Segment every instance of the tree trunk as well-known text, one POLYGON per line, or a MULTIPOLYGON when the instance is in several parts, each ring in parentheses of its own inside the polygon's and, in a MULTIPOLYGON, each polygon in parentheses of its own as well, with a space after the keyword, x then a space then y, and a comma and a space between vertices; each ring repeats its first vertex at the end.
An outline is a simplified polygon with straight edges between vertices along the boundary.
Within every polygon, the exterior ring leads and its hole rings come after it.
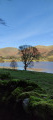
POLYGON ((25 60, 24 70, 26 71, 27 65, 25 60))
POLYGON ((25 67, 25 72, 26 70, 26 65, 25 67))

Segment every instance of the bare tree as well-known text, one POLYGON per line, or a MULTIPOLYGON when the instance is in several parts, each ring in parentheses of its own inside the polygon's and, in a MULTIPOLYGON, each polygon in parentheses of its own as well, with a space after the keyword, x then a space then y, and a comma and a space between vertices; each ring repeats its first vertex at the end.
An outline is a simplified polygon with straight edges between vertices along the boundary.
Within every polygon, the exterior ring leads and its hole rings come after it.
POLYGON ((10 68, 11 67, 15 69, 17 66, 17 62, 14 60, 12 60, 10 64, 10 68))
POLYGON ((21 58, 24 64, 24 69, 26 70, 29 64, 35 59, 39 59, 40 54, 36 47, 33 47, 29 45, 22 45, 24 46, 19 46, 19 49, 21 53, 21 58))

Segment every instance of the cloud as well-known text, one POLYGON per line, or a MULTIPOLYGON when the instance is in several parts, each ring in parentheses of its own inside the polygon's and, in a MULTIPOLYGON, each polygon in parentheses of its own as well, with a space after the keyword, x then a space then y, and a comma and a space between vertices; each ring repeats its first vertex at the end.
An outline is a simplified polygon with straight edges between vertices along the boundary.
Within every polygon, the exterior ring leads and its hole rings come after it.
POLYGON ((0 24, 4 25, 5 26, 6 26, 6 22, 1 18, 0 19, 0 24))

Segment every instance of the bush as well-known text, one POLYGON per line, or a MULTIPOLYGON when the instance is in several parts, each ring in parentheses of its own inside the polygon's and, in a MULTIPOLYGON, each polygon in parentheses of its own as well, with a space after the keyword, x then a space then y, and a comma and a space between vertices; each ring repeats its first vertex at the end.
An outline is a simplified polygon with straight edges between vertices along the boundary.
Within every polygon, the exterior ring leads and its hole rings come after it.
POLYGON ((18 80, 18 85, 19 87, 23 87, 24 88, 28 86, 28 82, 24 80, 20 80, 19 82, 18 80))
POLYGON ((9 79, 10 80, 12 78, 9 72, 5 72, 7 73, 0 73, 0 79, 4 80, 5 79, 9 79))
POLYGON ((13 96, 17 97, 19 95, 23 92, 23 89, 20 87, 18 87, 15 89, 14 90, 12 93, 13 96))
POLYGON ((34 90, 33 86, 27 86, 24 90, 26 91, 30 91, 34 90))
POLYGON ((29 107, 30 114, 32 114, 34 120, 36 119, 39 120, 53 120, 53 105, 47 101, 44 100, 40 98, 34 96, 30 96, 29 103, 28 107, 29 107))

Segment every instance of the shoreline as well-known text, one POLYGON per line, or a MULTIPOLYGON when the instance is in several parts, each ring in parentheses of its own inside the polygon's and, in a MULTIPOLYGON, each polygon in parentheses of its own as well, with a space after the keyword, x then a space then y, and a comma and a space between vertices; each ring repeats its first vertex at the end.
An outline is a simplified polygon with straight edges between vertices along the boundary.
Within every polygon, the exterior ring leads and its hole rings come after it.
MULTIPOLYGON (((43 60, 38 60, 40 61, 36 60, 38 61, 33 60, 32 62, 53 62, 53 61, 43 60)), ((0 63, 8 62, 12 62, 12 60, 8 59, 10 60, 6 60, 6 59, 2 61, 0 61, 0 63)), ((23 62, 20 60, 14 60, 17 62, 23 62)))

